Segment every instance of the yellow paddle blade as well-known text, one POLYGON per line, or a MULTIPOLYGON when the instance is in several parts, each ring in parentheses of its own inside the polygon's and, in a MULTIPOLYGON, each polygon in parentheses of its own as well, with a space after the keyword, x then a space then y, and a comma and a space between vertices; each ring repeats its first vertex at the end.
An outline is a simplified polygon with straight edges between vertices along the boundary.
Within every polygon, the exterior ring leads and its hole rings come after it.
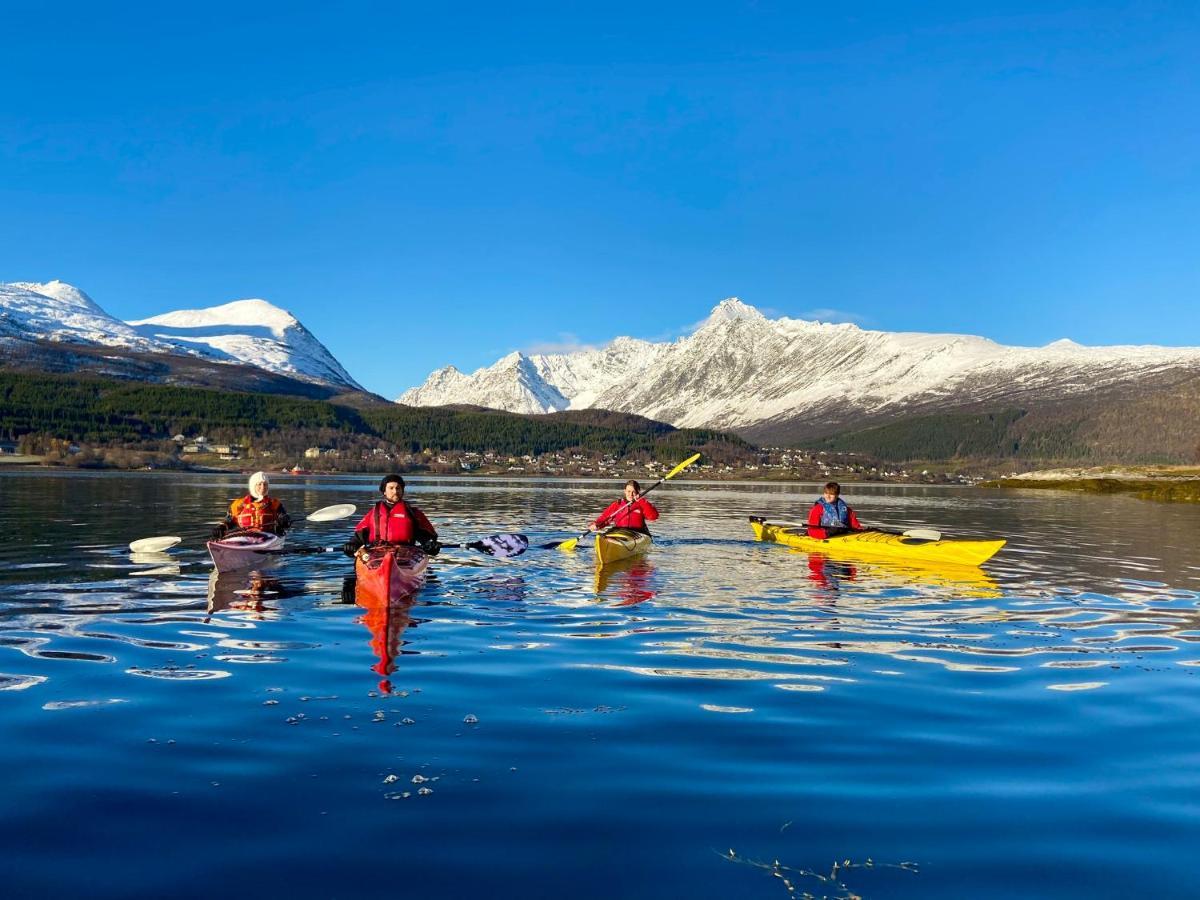
POLYGON ((701 455, 699 452, 695 454, 679 464, 666 475, 664 476, 663 480, 668 480, 694 463, 699 459, 701 455))
POLYGON ((556 549, 563 551, 573 551, 576 547, 579 541, 579 537, 568 539, 559 544, 556 549))

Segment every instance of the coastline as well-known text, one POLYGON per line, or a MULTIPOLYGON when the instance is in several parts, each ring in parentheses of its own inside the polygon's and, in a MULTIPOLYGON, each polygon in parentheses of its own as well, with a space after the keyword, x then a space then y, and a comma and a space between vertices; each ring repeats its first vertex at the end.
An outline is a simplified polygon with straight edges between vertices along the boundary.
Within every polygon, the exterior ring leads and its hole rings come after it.
POLYGON ((1075 491, 1098 494, 1130 493, 1139 499, 1167 502, 1200 502, 1200 466, 1149 465, 1145 466, 1101 466, 1086 468, 1066 468, 1035 471, 981 482, 979 487, 990 488, 1075 491))

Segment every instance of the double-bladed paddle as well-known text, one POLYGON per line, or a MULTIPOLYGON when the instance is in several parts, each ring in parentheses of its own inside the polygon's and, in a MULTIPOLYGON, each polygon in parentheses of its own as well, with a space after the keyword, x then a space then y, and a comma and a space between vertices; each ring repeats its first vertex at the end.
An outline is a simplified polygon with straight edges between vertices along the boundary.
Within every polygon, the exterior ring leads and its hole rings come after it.
MULTIPOLYGON (((934 541, 940 541, 943 537, 942 533, 938 530, 919 527, 902 531, 871 526, 859 530, 849 529, 825 528, 831 538, 847 534, 874 532, 907 537, 919 540, 934 541)), ((808 523, 768 521, 760 517, 750 516, 751 521, 758 521, 764 524, 808 530, 808 523)))
MULTIPOLYGON (((675 467, 660 479, 640 494, 638 498, 628 502, 606 519, 605 522, 610 521, 630 507, 647 494, 666 481, 672 478, 694 463, 700 458, 701 454, 696 453, 675 467)), ((577 537, 558 542, 553 542, 541 545, 543 549, 557 549, 565 551, 574 550, 578 543, 592 531, 590 526, 577 537)))
MULTIPOLYGON (((438 543, 438 549, 457 548, 465 548, 477 550, 493 557, 504 559, 513 558, 522 554, 530 547, 529 540, 525 535, 516 533, 500 533, 487 536, 478 540, 458 543, 438 543)), ((311 554, 324 553, 341 551, 341 547, 329 547, 301 548, 289 548, 288 553, 311 554)))

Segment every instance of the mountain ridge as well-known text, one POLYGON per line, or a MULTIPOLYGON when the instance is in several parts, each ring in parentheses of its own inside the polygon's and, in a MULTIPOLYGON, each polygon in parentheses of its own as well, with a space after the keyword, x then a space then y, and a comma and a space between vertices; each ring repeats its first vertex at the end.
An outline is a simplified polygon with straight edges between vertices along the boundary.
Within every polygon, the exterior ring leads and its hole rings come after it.
MULTIPOLYGON (((81 289, 59 280, 47 282, 0 282, 0 355, 13 365, 28 364, 67 372, 74 367, 108 368, 115 373, 138 371, 137 361, 98 357, 84 348, 121 350, 125 355, 160 361, 176 358, 176 367, 196 369, 196 360, 254 369, 299 382, 359 391, 363 389, 311 332, 291 313, 259 298, 239 300, 202 309, 179 310, 127 323, 113 317, 81 289)), ((220 373, 214 383, 223 384, 233 372, 220 373)))
POLYGON ((1200 348, 1144 346, 1086 347, 1064 338, 1040 347, 1006 346, 981 336, 867 330, 850 323, 827 323, 781 317, 773 320, 737 298, 726 298, 689 335, 661 344, 622 337, 600 349, 556 354, 512 354, 469 375, 445 368, 397 398, 402 404, 427 405, 455 402, 526 412, 602 407, 642 415, 681 427, 712 427, 783 440, 801 440, 868 419, 873 421, 970 404, 1016 405, 1060 401, 1119 384, 1134 389, 1139 380, 1174 370, 1200 373, 1200 348), (512 377, 516 357, 525 360, 522 381, 512 377))

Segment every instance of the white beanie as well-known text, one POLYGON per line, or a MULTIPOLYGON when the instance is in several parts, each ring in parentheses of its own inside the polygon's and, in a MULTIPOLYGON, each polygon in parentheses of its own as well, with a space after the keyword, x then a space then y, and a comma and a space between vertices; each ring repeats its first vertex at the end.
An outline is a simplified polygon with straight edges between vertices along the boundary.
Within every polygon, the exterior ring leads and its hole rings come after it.
POLYGON ((266 491, 259 492, 255 490, 256 483, 260 482, 269 483, 266 475, 263 471, 258 471, 251 475, 248 482, 248 486, 251 496, 256 500, 261 500, 266 493, 266 491))

